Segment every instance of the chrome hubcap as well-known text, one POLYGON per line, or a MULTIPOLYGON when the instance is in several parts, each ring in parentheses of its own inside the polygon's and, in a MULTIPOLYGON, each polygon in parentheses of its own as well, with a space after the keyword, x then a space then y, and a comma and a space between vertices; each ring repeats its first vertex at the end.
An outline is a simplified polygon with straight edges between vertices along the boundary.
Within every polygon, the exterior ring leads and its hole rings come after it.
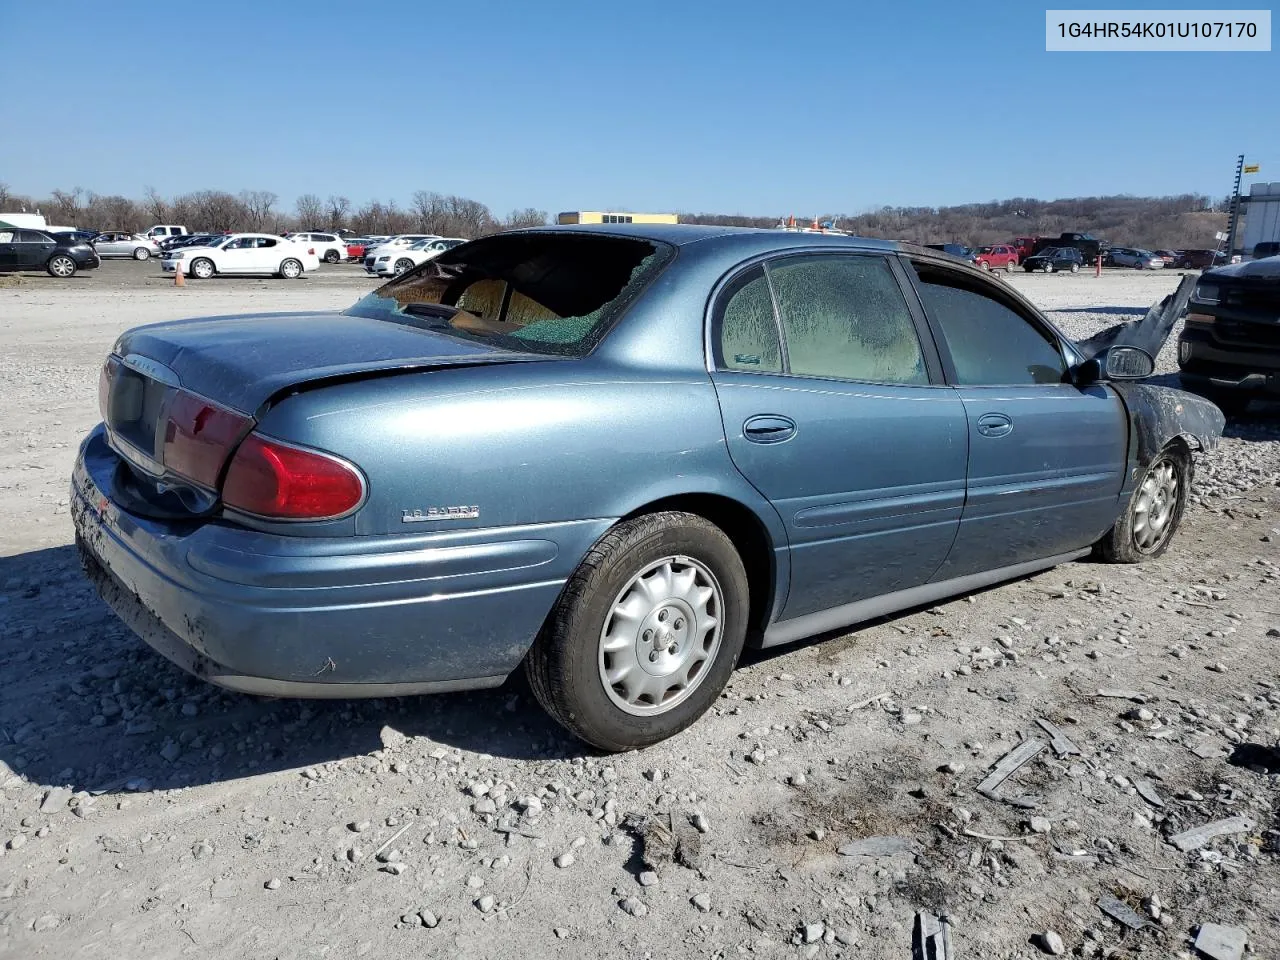
POLYGON ((1178 474, 1174 464, 1169 458, 1162 458, 1151 468, 1140 486, 1134 509, 1133 533, 1135 545, 1141 552, 1151 552, 1159 547, 1171 532, 1171 523, 1180 495, 1178 474))
POLYGON ((56 258, 51 265, 53 270, 56 275, 64 277, 69 276, 72 271, 73 267, 70 261, 65 258, 56 258))
POLYGON ((660 559, 643 569, 617 594, 600 634, 598 663, 601 680, 612 703, 633 716, 663 714, 685 700, 701 683, 717 654, 723 631, 723 598, 720 586, 708 568, 693 558, 676 556, 660 559))
POLYGON ((204 261, 200 261, 193 267, 193 271, 198 278, 205 279, 211 276, 213 271, 211 265, 204 261))

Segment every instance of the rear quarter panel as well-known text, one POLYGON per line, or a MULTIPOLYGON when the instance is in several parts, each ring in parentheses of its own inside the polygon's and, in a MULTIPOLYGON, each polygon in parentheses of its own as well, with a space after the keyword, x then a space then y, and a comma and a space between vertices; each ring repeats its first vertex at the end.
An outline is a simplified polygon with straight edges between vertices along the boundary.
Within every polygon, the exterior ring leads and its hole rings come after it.
POLYGON ((780 534, 772 509, 740 475, 729 460, 716 394, 706 373, 633 371, 590 358, 441 369, 332 385, 290 397, 269 410, 258 427, 264 433, 338 454, 361 467, 368 482, 368 500, 352 517, 329 524, 308 524, 306 533, 372 535, 485 528, 594 519, 614 520, 658 499, 684 493, 713 493, 730 497, 752 508, 772 534, 780 534), (403 512, 453 506, 477 507, 479 518, 403 523, 403 512))

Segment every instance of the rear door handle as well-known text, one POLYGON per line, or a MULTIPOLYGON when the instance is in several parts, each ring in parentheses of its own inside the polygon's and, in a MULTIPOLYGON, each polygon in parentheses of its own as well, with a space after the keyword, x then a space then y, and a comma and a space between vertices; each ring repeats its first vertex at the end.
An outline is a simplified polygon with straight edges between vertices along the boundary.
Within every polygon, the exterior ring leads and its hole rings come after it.
POLYGON ((749 418, 743 425, 743 432, 746 439, 752 442, 765 444, 781 442, 791 438, 796 432, 796 423, 789 418, 777 415, 760 415, 749 418))
POLYGON ((988 413, 978 418, 977 423, 978 432, 983 436, 995 438, 1006 436, 1013 431, 1013 423, 1010 417, 1001 413, 988 413))

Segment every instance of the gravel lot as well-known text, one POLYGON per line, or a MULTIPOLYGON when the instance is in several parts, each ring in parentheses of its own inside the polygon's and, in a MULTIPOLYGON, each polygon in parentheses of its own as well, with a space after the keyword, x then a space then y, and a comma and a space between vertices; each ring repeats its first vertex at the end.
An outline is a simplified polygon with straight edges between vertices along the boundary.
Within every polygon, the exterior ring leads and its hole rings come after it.
MULTIPOLYGON (((77 442, 96 420, 96 370, 118 332, 140 323, 186 315, 343 307, 374 285, 356 266, 327 267, 302 281, 194 281, 177 291, 155 264, 115 263, 66 283, 34 276, 0 292, 0 661, 9 670, 0 704, 0 957, 806 957, 909 958, 917 910, 948 917, 956 960, 1047 956, 1190 957, 1200 923, 1221 923, 1247 932, 1249 957, 1280 957, 1280 755, 1280 691, 1274 657, 1280 631, 1280 438, 1266 414, 1231 424, 1219 452, 1198 458, 1196 500, 1177 543, 1163 559, 1132 568, 1077 563, 941 605, 747 660, 713 713, 678 739, 636 754, 601 758, 560 733, 518 681, 485 693, 370 702, 271 701, 223 693, 185 676, 137 642, 92 595, 73 558, 66 486, 77 442), (994 763, 1022 741, 1050 739, 1037 720, 1054 723, 1080 753, 1045 748, 989 797, 975 790, 994 763), (1223 834, 1183 850, 1169 841, 1181 831, 1230 818, 1223 834), (1099 908, 1099 897, 1117 897, 1147 925, 1131 931, 1099 908)), ((1104 275, 1013 275, 1010 280, 1075 337, 1136 317, 1177 284, 1177 274, 1114 272, 1104 275)), ((1166 349, 1159 370, 1176 369, 1166 349)))

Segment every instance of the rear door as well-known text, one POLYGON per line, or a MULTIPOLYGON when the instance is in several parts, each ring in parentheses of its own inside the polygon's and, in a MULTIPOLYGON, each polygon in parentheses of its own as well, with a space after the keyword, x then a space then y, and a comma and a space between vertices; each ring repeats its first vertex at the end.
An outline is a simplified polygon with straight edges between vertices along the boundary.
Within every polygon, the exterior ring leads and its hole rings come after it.
POLYGON ((955 545, 935 579, 942 580, 1067 553, 1093 543, 1112 525, 1117 515, 1128 447, 1128 425, 1123 404, 1114 391, 1102 383, 1079 388, 1071 380, 1062 344, 1047 325, 995 282, 929 262, 913 263, 917 290, 935 334, 946 373, 963 403, 968 432, 969 456, 965 507, 955 545))
POLYGON ((284 251, 280 241, 276 238, 266 237, 257 237, 255 241, 254 256, 254 272, 267 273, 273 273, 277 271, 284 256, 284 251))
POLYGON ((783 257, 745 268, 719 291, 711 314, 712 367, 731 457, 740 471, 775 506, 786 527, 791 553, 791 580, 782 618, 789 619, 928 582, 950 549, 962 509, 967 444, 964 408, 954 391, 941 383, 941 368, 921 316, 909 307, 899 266, 889 257, 826 252, 783 257))
POLYGON ((56 246, 55 241, 47 235, 37 231, 27 230, 17 230, 15 237, 14 247, 16 254, 16 262, 19 269, 38 269, 43 267, 52 254, 56 246))

